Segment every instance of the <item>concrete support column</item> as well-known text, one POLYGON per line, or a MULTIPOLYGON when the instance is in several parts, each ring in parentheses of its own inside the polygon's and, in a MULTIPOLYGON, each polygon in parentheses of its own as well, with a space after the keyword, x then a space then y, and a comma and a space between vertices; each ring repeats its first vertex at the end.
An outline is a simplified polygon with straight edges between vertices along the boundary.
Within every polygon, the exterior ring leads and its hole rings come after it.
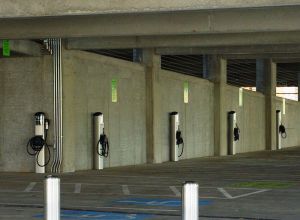
POLYGON ((146 80, 146 127, 147 159, 147 163, 160 163, 161 161, 158 145, 159 125, 158 126, 159 121, 157 118, 160 113, 159 108, 160 104, 159 83, 159 73, 161 66, 161 59, 160 55, 155 54, 155 49, 144 49, 142 58, 143 57, 142 61, 145 66, 146 80))
POLYGON ((218 56, 212 56, 209 61, 210 65, 209 75, 209 79, 215 83, 214 90, 214 147, 214 152, 216 156, 221 155, 227 155, 227 114, 225 105, 226 99, 226 95, 225 97, 226 92, 227 74, 227 60, 224 59, 218 56))
POLYGON ((136 48, 134 49, 133 50, 133 62, 140 63, 142 62, 143 58, 143 50, 141 49, 136 48))
POLYGON ((210 59, 209 55, 203 55, 203 60, 202 58, 203 66, 203 77, 204 79, 208 79, 209 77, 209 68, 210 70, 209 61, 209 57, 210 59))
POLYGON ((275 150, 276 148, 276 96, 277 74, 277 65, 270 59, 266 59, 261 62, 263 62, 265 79, 265 109, 266 131, 266 150, 275 150))
POLYGON ((257 59, 256 62, 256 91, 261 93, 265 94, 265 79, 264 64, 264 60, 262 59, 257 59))

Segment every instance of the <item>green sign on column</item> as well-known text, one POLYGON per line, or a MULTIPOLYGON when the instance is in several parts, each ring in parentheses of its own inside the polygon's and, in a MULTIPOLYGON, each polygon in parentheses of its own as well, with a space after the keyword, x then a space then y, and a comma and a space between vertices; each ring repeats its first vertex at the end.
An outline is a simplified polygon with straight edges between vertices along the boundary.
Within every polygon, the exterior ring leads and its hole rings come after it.
POLYGON ((10 56, 10 44, 9 40, 3 40, 2 42, 3 56, 8 57, 10 56))
POLYGON ((116 103, 117 101, 117 80, 113 79, 111 82, 111 86, 112 92, 111 90, 112 98, 112 102, 116 103))

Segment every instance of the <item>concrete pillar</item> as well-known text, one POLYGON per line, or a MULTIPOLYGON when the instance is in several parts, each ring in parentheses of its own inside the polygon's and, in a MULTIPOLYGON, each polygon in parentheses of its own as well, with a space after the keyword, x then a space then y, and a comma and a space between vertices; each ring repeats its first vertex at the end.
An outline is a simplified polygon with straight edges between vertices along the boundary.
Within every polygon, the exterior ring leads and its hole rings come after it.
POLYGON ((209 68, 210 70, 209 63, 209 58, 211 58, 207 55, 203 55, 203 77, 204 79, 208 79, 209 77, 209 68))
POLYGON ((143 52, 142 61, 145 67, 146 79, 146 131, 147 153, 147 163, 160 163, 161 159, 159 156, 159 152, 157 148, 159 147, 158 143, 159 127, 159 121, 157 118, 160 113, 159 108, 160 104, 159 83, 159 73, 161 66, 161 59, 160 55, 155 54, 155 49, 144 49, 143 52))
POLYGON ((225 97, 226 92, 227 74, 227 60, 224 59, 218 56, 212 56, 209 61, 210 65, 209 75, 209 79, 215 83, 214 90, 214 128, 214 152, 216 156, 221 155, 227 155, 227 113, 225 105, 226 101, 226 95, 225 97))
POLYGON ((135 48, 134 50, 133 48, 133 62, 140 63, 142 62, 143 58, 143 51, 144 50, 135 48))
POLYGON ((265 77, 265 110, 266 130, 266 150, 275 150, 276 148, 276 100, 277 70, 277 65, 270 59, 266 59, 261 62, 263 62, 263 66, 265 77))
POLYGON ((264 94, 265 92, 265 81, 264 64, 264 60, 262 59, 257 59, 256 62, 256 91, 264 94))

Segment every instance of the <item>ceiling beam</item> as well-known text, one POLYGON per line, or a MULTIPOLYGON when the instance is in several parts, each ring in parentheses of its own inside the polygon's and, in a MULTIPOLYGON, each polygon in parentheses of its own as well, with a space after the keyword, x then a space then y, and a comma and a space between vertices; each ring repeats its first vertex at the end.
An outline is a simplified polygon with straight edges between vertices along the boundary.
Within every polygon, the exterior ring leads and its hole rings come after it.
POLYGON ((248 8, 276 6, 281 6, 298 5, 300 4, 298 0, 255 0, 251 1, 237 0, 228 0, 224 1, 216 0, 201 0, 193 1, 171 0, 162 1, 160 0, 143 1, 129 0, 121 0, 107 1, 89 0, 88 2, 80 0, 60 0, 58 5, 57 1, 49 0, 25 0, 3 1, 1 2, 0 13, 0 17, 32 17, 36 16, 40 17, 45 16, 62 16, 75 15, 98 14, 136 13, 140 13, 159 12, 197 10, 239 8, 248 8))
POLYGON ((263 45, 270 45, 267 50, 272 50, 273 45, 284 44, 300 44, 300 31, 293 32, 251 33, 227 34, 208 34, 196 35, 174 36, 151 36, 129 37, 105 37, 83 38, 73 38, 67 40, 66 46, 68 49, 79 50, 102 49, 115 49, 138 48, 163 48, 156 50, 160 53, 168 52, 169 53, 202 53, 207 51, 210 53, 218 53, 221 51, 230 51, 245 50, 241 46, 247 46, 247 50, 263 50, 259 48, 263 45), (217 47, 223 47, 218 49, 217 47))
POLYGON ((276 63, 296 63, 300 62, 300 53, 289 54, 283 53, 275 53, 273 54, 225 54, 221 55, 223 58, 228 59, 267 59, 271 59, 276 63))
POLYGON ((240 33, 273 32, 300 31, 300 6, 288 6, 281 7, 241 9, 189 11, 164 13, 122 14, 91 15, 75 16, 47 17, 15 19, 0 19, 1 32, 0 33, 0 39, 25 39, 57 37, 65 38, 76 37, 96 37, 129 36, 159 36, 168 35, 219 34, 240 33))
POLYGON ((231 46, 209 47, 201 47, 187 48, 189 47, 183 48, 160 48, 156 49, 156 53, 162 55, 183 55, 206 54, 228 54, 236 56, 236 57, 245 55, 250 54, 278 54, 289 53, 287 54, 294 53, 300 53, 300 44, 282 44, 278 45, 262 45, 240 46, 231 46))
MULTIPOLYGON (((17 53, 29 56, 41 56, 42 54, 42 52, 41 45, 33 41, 25 40, 10 40, 10 50, 17 53)), ((0 49, 2 49, 2 40, 0 40, 0 49)))

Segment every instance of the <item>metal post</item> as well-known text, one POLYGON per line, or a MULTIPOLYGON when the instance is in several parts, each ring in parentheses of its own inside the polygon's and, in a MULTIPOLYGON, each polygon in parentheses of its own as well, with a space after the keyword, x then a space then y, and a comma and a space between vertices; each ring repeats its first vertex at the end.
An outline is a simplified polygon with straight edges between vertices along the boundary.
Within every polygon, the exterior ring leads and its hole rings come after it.
MULTIPOLYGON (((35 136, 41 136, 44 140, 45 138, 45 115, 43 112, 39 112, 35 114, 35 136)), ((40 152, 36 155, 35 170, 36 173, 45 173, 45 167, 38 166, 41 165, 45 164, 45 147, 44 145, 40 152)))
POLYGON ((45 220, 60 220, 60 178, 49 175, 44 181, 44 208, 45 220))
POLYGON ((228 155, 235 155, 236 153, 236 144, 234 140, 234 128, 236 124, 236 112, 232 111, 228 113, 228 155))
POLYGON ((279 150, 282 148, 282 140, 281 135, 279 131, 279 126, 281 125, 282 121, 281 111, 279 110, 277 110, 276 113, 276 149, 279 150))
POLYGON ((178 155, 178 147, 176 143, 176 133, 179 129, 179 113, 177 112, 173 112, 171 113, 170 114, 170 133, 171 131, 170 139, 171 137, 170 144, 170 159, 175 162, 179 160, 178 155))
POLYGON ((101 156, 100 156, 98 152, 100 152, 102 147, 102 146, 98 144, 100 137, 104 130, 104 120, 103 115, 101 112, 97 112, 93 114, 94 132, 94 146, 95 146, 93 150, 94 154, 94 169, 98 170, 102 170, 104 167, 104 163, 103 159, 105 159, 101 156))
POLYGON ((199 200, 198 202, 199 196, 199 187, 197 183, 193 182, 185 182, 182 189, 182 220, 198 220, 199 218, 199 200))

